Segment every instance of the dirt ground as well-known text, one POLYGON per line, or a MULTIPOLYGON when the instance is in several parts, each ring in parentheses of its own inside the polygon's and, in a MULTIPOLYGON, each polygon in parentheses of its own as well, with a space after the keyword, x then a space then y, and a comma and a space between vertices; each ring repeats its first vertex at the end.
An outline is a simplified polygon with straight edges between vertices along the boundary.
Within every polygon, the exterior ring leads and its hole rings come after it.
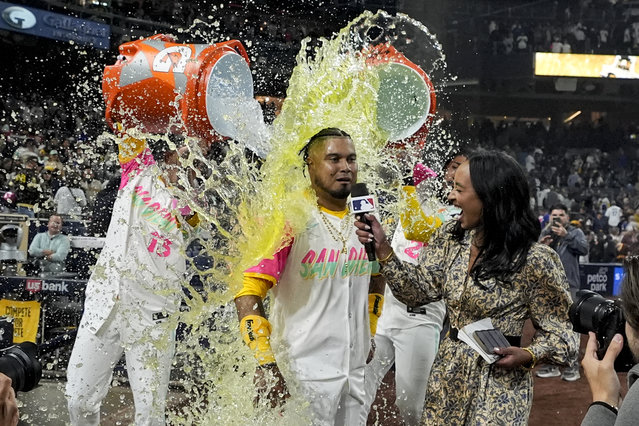
MULTIPOLYGON (((589 405, 592 400, 588 384, 582 370, 580 379, 574 382, 563 381, 560 377, 542 379, 534 376, 534 391, 533 405, 529 421, 529 426, 573 426, 580 425, 589 405)), ((385 401, 393 402, 395 398, 394 391, 393 370, 391 370, 385 379, 374 403, 368 421, 368 425, 393 426, 403 424, 394 405, 390 406, 385 401)), ((533 331, 531 326, 527 325, 523 338, 524 345, 529 342, 533 331)), ((587 339, 586 335, 581 338, 581 355, 583 356, 587 339)), ((620 379, 625 394, 626 373, 620 373, 620 379)))

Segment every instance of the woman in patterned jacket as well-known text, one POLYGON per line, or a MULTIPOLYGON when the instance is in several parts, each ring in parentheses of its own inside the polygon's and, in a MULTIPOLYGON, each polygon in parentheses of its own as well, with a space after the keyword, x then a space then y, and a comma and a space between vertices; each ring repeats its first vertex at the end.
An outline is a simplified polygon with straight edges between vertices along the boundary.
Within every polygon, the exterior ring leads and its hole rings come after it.
POLYGON ((396 297, 411 307, 443 299, 450 315, 451 333, 441 344, 430 376, 422 421, 426 425, 526 425, 532 403, 532 376, 530 371, 538 361, 565 365, 578 348, 577 341, 572 332, 568 312, 571 300, 563 267, 556 253, 548 247, 537 243, 540 226, 530 207, 530 194, 525 173, 519 164, 506 154, 495 151, 479 150, 457 169, 453 189, 448 198, 462 211, 459 216, 438 229, 427 247, 422 250, 417 266, 402 262, 395 256, 379 222, 370 216, 371 226, 356 221, 358 236, 363 243, 374 241, 378 259, 383 266, 382 272, 396 297), (457 331, 465 326, 489 317, 494 327, 500 330, 509 340, 510 346, 492 350, 501 357, 494 363, 489 363, 467 344, 457 338, 457 331), (524 348, 518 347, 526 319, 530 319, 537 330, 531 344, 524 348))

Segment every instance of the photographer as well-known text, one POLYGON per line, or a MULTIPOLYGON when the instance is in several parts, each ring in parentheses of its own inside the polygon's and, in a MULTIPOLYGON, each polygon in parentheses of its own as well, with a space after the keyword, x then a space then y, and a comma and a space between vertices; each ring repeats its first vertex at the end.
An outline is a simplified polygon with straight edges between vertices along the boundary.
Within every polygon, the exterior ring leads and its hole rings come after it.
POLYGON ((11 379, 0 372, 0 426, 14 426, 18 424, 19 417, 17 404, 14 391, 11 385, 11 379))
MULTIPOLYGON (((579 264, 579 257, 588 254, 589 244, 582 230, 570 224, 570 219, 567 206, 561 204, 557 204, 550 207, 549 225, 541 232, 540 243, 547 245, 556 251, 564 268, 570 289, 572 300, 576 300, 576 294, 580 287, 579 264)), ((560 376, 565 381, 573 382, 580 378, 578 352, 570 361, 570 365, 561 372, 557 366, 545 365, 537 370, 536 376, 543 378, 560 376)))
MULTIPOLYGON (((590 332, 585 354, 582 363, 586 377, 589 383, 593 399, 581 426, 600 425, 631 425, 636 424, 639 413, 639 386, 632 386, 639 375, 639 364, 634 365, 627 375, 629 389, 622 406, 618 408, 621 398, 621 386, 613 363, 623 348, 623 339, 620 334, 616 334, 609 346, 602 360, 597 357, 597 341, 595 333, 590 332)), ((639 256, 629 256, 625 262, 626 271, 621 293, 622 307, 625 317, 625 330, 629 347, 636 361, 639 356, 639 256)))

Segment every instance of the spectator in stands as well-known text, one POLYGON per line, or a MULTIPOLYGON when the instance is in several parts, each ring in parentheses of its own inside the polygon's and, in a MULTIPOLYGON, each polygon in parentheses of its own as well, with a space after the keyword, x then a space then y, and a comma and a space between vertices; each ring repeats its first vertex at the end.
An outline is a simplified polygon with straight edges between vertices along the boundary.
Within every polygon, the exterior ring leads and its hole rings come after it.
POLYGON ((96 196, 92 211, 91 222, 90 235, 101 237, 107 236, 106 235, 111 218, 113 208, 118 192, 121 178, 117 176, 110 179, 105 186, 96 196))
POLYGON ((598 232, 596 231, 601 231, 605 233, 607 233, 608 229, 608 221, 607 219, 601 211, 596 211, 595 215, 592 220, 593 221, 592 226, 593 231, 598 232))
POLYGON ((47 227, 47 231, 39 233, 35 236, 28 249, 29 255, 39 260, 40 272, 44 275, 56 274, 64 271, 65 261, 70 249, 70 243, 69 238, 61 233, 62 225, 62 218, 58 215, 52 215, 49 219, 47 227))
POLYGON ((514 41, 513 34, 512 32, 508 32, 504 38, 503 41, 503 53, 507 54, 507 55, 512 53, 514 45, 514 41))
POLYGON ((37 153, 26 152, 23 156, 23 165, 20 171, 18 171, 11 184, 13 192, 15 192, 17 197, 17 212, 34 218, 34 205, 39 203, 41 196, 41 176, 39 175, 37 153))
POLYGON ((551 45, 551 52, 554 53, 562 53, 563 49, 563 43, 561 42, 561 38, 557 35, 553 36, 553 41, 551 45))
POLYGON ((619 246, 621 238, 619 234, 618 229, 614 228, 610 231, 615 231, 611 234, 604 234, 605 240, 604 250, 602 262, 605 263, 611 263, 618 262, 619 251, 619 246))
POLYGON ((94 177, 94 173, 91 167, 84 167, 82 178, 80 182, 80 187, 84 192, 86 196, 88 205, 93 205, 97 194, 103 189, 103 185, 99 180, 94 177))
MULTIPOLYGON (((635 364, 627 374, 628 390, 622 402, 620 381, 614 367, 614 362, 624 346, 624 340, 621 334, 616 334, 610 343, 604 357, 600 360, 597 355, 598 344, 595 333, 590 332, 587 346, 582 365, 589 384, 593 400, 582 422, 582 426, 631 425, 636 424, 639 417, 639 386, 634 385, 639 375, 639 364, 635 364)), ((625 263, 626 272, 624 276, 621 298, 625 321, 625 332, 628 346, 635 360, 639 359, 639 257, 634 256, 627 259, 625 263)))
POLYGON ((35 155, 37 163, 39 161, 38 154, 38 150, 34 138, 27 138, 23 145, 19 146, 14 153, 14 159, 19 159, 23 161, 27 158, 35 155))
POLYGON ((574 37, 575 41, 575 53, 585 53, 586 49, 586 32, 587 28, 579 21, 573 28, 572 33, 574 37))
POLYGON ((564 39, 562 44, 562 48, 561 53, 571 53, 572 51, 571 45, 570 44, 567 39, 564 39))
POLYGON ((619 225, 622 214, 622 210, 617 204, 615 200, 613 199, 610 206, 606 210, 605 215, 608 219, 608 226, 612 228, 612 227, 616 227, 619 225))
POLYGON ((64 166, 60 160, 57 149, 52 149, 49 153, 48 157, 44 164, 47 169, 51 170, 55 169, 59 170, 60 173, 62 173, 64 169, 64 166))
POLYGON ((56 210, 57 214, 78 216, 83 213, 82 209, 87 205, 87 202, 85 194, 79 184, 79 176, 75 171, 68 174, 66 180, 66 184, 59 188, 54 197, 54 201, 56 205, 56 210))
POLYGON ((618 262, 622 260, 626 257, 630 255, 635 255, 639 254, 639 231, 635 230, 631 231, 627 231, 621 236, 621 240, 617 245, 618 254, 617 255, 618 262))
POLYGON ((593 231, 589 231, 587 235, 587 239, 589 243, 589 262, 596 263, 603 263, 604 250, 606 242, 606 237, 601 233, 597 233, 593 231))
POLYGON ((521 53, 523 52, 527 52, 528 50, 528 42, 529 40, 527 35, 525 32, 521 32, 521 33, 517 35, 516 40, 517 51, 521 53))
POLYGON ((551 206, 559 204, 563 201, 563 198, 561 194, 557 191, 555 187, 551 185, 548 192, 547 192, 545 197, 543 200, 543 207, 550 209, 551 206))
POLYGON ((40 209, 46 211, 55 211, 55 205, 53 200, 53 196, 54 192, 52 187, 55 182, 53 178, 53 172, 45 168, 42 172, 42 178, 41 187, 42 191, 41 194, 40 209))
POLYGON ((7 190, 9 186, 14 177, 14 160, 10 157, 4 157, 0 165, 0 190, 7 190))
MULTIPOLYGON (((557 252, 563 265, 570 288, 572 300, 576 300, 576 295, 580 287, 579 264, 579 256, 587 255, 589 246, 583 231, 570 223, 568 208, 562 204, 558 204, 551 207, 550 212, 550 224, 542 231, 539 242, 549 246, 557 252)), ((575 381, 580 379, 578 353, 576 353, 569 366, 561 373, 557 366, 544 366, 537 371, 536 375, 543 378, 561 376, 564 381, 575 381)))

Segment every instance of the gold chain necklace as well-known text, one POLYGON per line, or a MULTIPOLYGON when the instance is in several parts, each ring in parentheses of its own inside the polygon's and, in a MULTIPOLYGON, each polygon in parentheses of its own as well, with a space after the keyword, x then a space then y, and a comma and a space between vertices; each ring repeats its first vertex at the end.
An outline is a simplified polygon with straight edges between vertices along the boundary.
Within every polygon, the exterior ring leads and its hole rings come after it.
POLYGON ((351 228, 351 224, 348 218, 348 213, 345 218, 341 219, 340 229, 338 230, 334 225, 330 223, 330 220, 326 218, 324 213, 320 208, 319 212, 322 220, 329 232, 332 238, 337 242, 342 244, 342 248, 341 253, 346 254, 347 252, 347 246, 348 236, 347 232, 349 232, 351 228), (344 236, 346 233, 347 237, 344 236))

